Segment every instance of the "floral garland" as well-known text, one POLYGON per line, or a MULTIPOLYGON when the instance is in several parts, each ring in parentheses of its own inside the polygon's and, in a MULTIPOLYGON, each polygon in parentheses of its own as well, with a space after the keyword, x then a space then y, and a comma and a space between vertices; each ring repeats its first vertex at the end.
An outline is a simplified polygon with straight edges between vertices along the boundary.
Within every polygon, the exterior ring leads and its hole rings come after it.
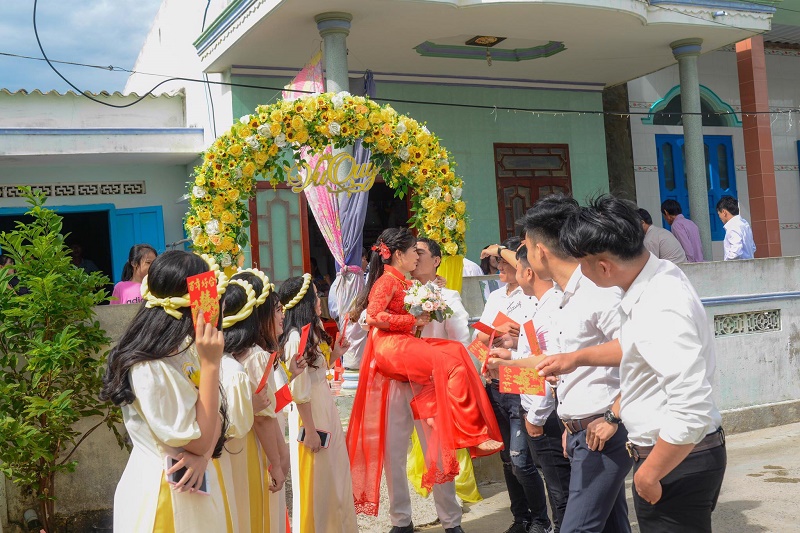
POLYGON ((344 92, 305 96, 293 101, 282 101, 257 107, 253 115, 243 116, 202 154, 203 163, 195 168, 195 178, 189 185, 189 209, 184 223, 196 251, 214 255, 223 267, 228 267, 237 261, 249 239, 245 229, 249 224, 247 201, 255 195, 255 181, 258 174, 270 180, 273 186, 286 180, 286 174, 299 156, 298 150, 305 145, 318 154, 331 143, 336 149, 349 146, 359 139, 372 151, 371 162, 381 169, 384 180, 400 199, 411 192, 412 216, 408 223, 421 235, 439 243, 445 256, 465 255, 466 205, 462 198, 463 182, 453 171, 454 164, 448 151, 440 145, 438 137, 412 118, 399 114, 389 105, 382 106, 367 98, 344 92))

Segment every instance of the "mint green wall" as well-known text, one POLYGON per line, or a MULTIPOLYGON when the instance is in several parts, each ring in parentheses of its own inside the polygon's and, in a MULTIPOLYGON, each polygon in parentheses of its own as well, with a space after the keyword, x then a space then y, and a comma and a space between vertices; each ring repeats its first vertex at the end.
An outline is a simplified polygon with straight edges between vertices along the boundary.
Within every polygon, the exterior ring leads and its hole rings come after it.
MULTIPOLYGON (((594 194, 608 191, 608 177, 603 117, 598 115, 535 116, 530 113, 499 111, 493 114, 490 110, 447 107, 434 105, 395 103, 393 107, 421 122, 427 122, 428 128, 440 137, 457 162, 457 173, 465 179, 464 195, 471 221, 467 234, 468 257, 477 262, 482 246, 499 241, 499 220, 493 156, 493 143, 556 143, 569 145, 573 194, 580 201, 594 194)), ((448 102, 511 107, 602 110, 601 93, 491 88, 480 88, 388 83, 378 81, 377 98, 434 102, 448 102)), ((259 104, 266 103, 277 95, 274 91, 233 87, 233 116, 238 117, 250 112, 259 104)), ((290 79, 235 77, 236 82, 281 88, 290 79)))

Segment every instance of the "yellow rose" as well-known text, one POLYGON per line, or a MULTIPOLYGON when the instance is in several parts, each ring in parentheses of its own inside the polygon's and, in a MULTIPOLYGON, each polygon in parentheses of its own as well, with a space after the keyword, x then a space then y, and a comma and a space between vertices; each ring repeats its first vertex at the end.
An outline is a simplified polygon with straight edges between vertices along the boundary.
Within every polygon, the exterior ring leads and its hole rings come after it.
POLYGON ((363 119, 358 120, 356 124, 356 128, 361 131, 366 131, 370 129, 370 125, 368 120, 365 118, 361 118, 363 119))
POLYGON ((379 112, 371 112, 369 116, 369 122, 374 125, 379 123, 380 121, 381 123, 381 117, 379 112))
POLYGON ((296 141, 301 144, 305 144, 308 141, 309 137, 309 133, 304 129, 299 131, 298 131, 296 135, 296 141))
POLYGON ((240 192, 236 189, 231 189, 227 192, 227 196, 230 201, 237 201, 239 198, 240 192))
POLYGON ((466 209, 466 205, 464 201, 459 201, 455 203, 455 211, 459 214, 463 215, 465 213, 466 209))
POLYGON ((277 145, 273 144, 274 145, 271 145, 268 151, 269 157, 273 157, 277 155, 280 149, 277 145))
POLYGON ((295 115, 291 120, 291 125, 293 129, 297 130, 304 129, 304 122, 301 116, 295 115))
POLYGON ((275 110, 271 112, 270 116, 270 120, 275 123, 281 122, 283 119, 283 113, 279 110, 275 110))
POLYGON ((259 167, 263 167, 269 157, 267 153, 263 151, 260 151, 255 154, 255 159, 256 163, 259 167))
POLYGON ((437 242, 441 241, 441 235, 439 231, 438 230, 434 230, 428 233, 428 238, 429 238, 437 242))
POLYGON ((459 220, 456 226, 456 230, 458 233, 463 235, 465 233, 466 227, 464 220, 459 220))
POLYGON ((386 138, 379 138, 376 144, 377 147, 379 151, 384 152, 388 151, 390 147, 390 143, 389 142, 386 138))
POLYGON ((221 215, 225 210, 223 205, 217 204, 215 203, 213 206, 211 211, 214 216, 217 217, 221 216, 221 215))
POLYGON ((242 146, 238 144, 232 144, 228 149, 228 154, 229 154, 234 157, 238 157, 242 155, 243 151, 242 146))
POLYGON ((444 249, 447 255, 451 255, 452 256, 457 254, 458 250, 458 246, 454 243, 450 242, 444 245, 444 249))
POLYGON ((232 237, 228 236, 224 237, 220 246, 224 251, 228 251, 233 249, 234 245, 234 241, 232 237))
POLYGON ((209 238, 212 244, 216 245, 214 246, 219 246, 222 240, 223 239, 219 236, 221 235, 212 235, 214 236, 210 236, 209 238))
POLYGON ((235 125, 236 132, 239 137, 243 138, 247 137, 251 135, 252 131, 248 124, 240 124, 235 125))
POLYGON ((421 202, 422 207, 427 211, 429 211, 433 209, 436 204, 436 199, 432 197, 425 197, 421 202))
POLYGON ((197 215, 198 213, 198 218, 203 222, 207 222, 211 219, 211 215, 210 211, 206 208, 202 208, 198 210, 197 215))
POLYGON ((194 242, 195 245, 202 247, 207 245, 208 243, 208 236, 204 233, 201 232, 197 237, 194 242))
POLYGON ((255 174, 256 166, 252 161, 248 161, 242 168, 242 172, 245 177, 251 177, 255 174))
POLYGON ((195 185, 199 186, 203 186, 206 182, 205 177, 202 175, 197 175, 195 179, 195 185))
POLYGON ((235 219, 233 215, 230 211, 225 211, 221 214, 220 218, 221 222, 222 222, 226 224, 231 224, 233 223, 235 219))

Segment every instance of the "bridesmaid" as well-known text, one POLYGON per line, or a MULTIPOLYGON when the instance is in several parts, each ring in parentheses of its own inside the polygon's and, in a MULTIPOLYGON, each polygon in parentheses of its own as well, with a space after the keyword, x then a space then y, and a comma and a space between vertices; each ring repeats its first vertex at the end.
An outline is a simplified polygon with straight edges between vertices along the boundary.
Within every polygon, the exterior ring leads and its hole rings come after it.
POLYGON ((290 444, 292 448, 293 532, 350 533, 358 531, 347 451, 339 414, 328 384, 326 372, 330 365, 347 350, 347 342, 330 347, 330 338, 323 329, 321 319, 321 303, 309 273, 302 276, 289 279, 280 287, 279 296, 286 312, 282 340, 284 356, 287 360, 303 357, 307 365, 306 371, 293 379, 290 385, 295 408, 290 413, 290 444), (306 346, 300 354, 301 327, 311 325, 306 346))

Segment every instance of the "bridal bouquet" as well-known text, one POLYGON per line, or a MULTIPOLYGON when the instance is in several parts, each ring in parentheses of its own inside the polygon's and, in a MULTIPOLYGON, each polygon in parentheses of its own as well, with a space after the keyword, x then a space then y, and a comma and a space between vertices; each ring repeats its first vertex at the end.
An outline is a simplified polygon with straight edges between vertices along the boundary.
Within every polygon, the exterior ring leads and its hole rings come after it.
MULTIPOLYGON (((430 315, 431 320, 442 322, 447 318, 453 314, 453 310, 448 306, 438 286, 430 282, 423 284, 419 281, 416 281, 406 290, 404 300, 405 308, 412 316, 419 317, 426 313, 430 315)), ((421 335, 421 330, 418 330, 417 336, 421 335)))

